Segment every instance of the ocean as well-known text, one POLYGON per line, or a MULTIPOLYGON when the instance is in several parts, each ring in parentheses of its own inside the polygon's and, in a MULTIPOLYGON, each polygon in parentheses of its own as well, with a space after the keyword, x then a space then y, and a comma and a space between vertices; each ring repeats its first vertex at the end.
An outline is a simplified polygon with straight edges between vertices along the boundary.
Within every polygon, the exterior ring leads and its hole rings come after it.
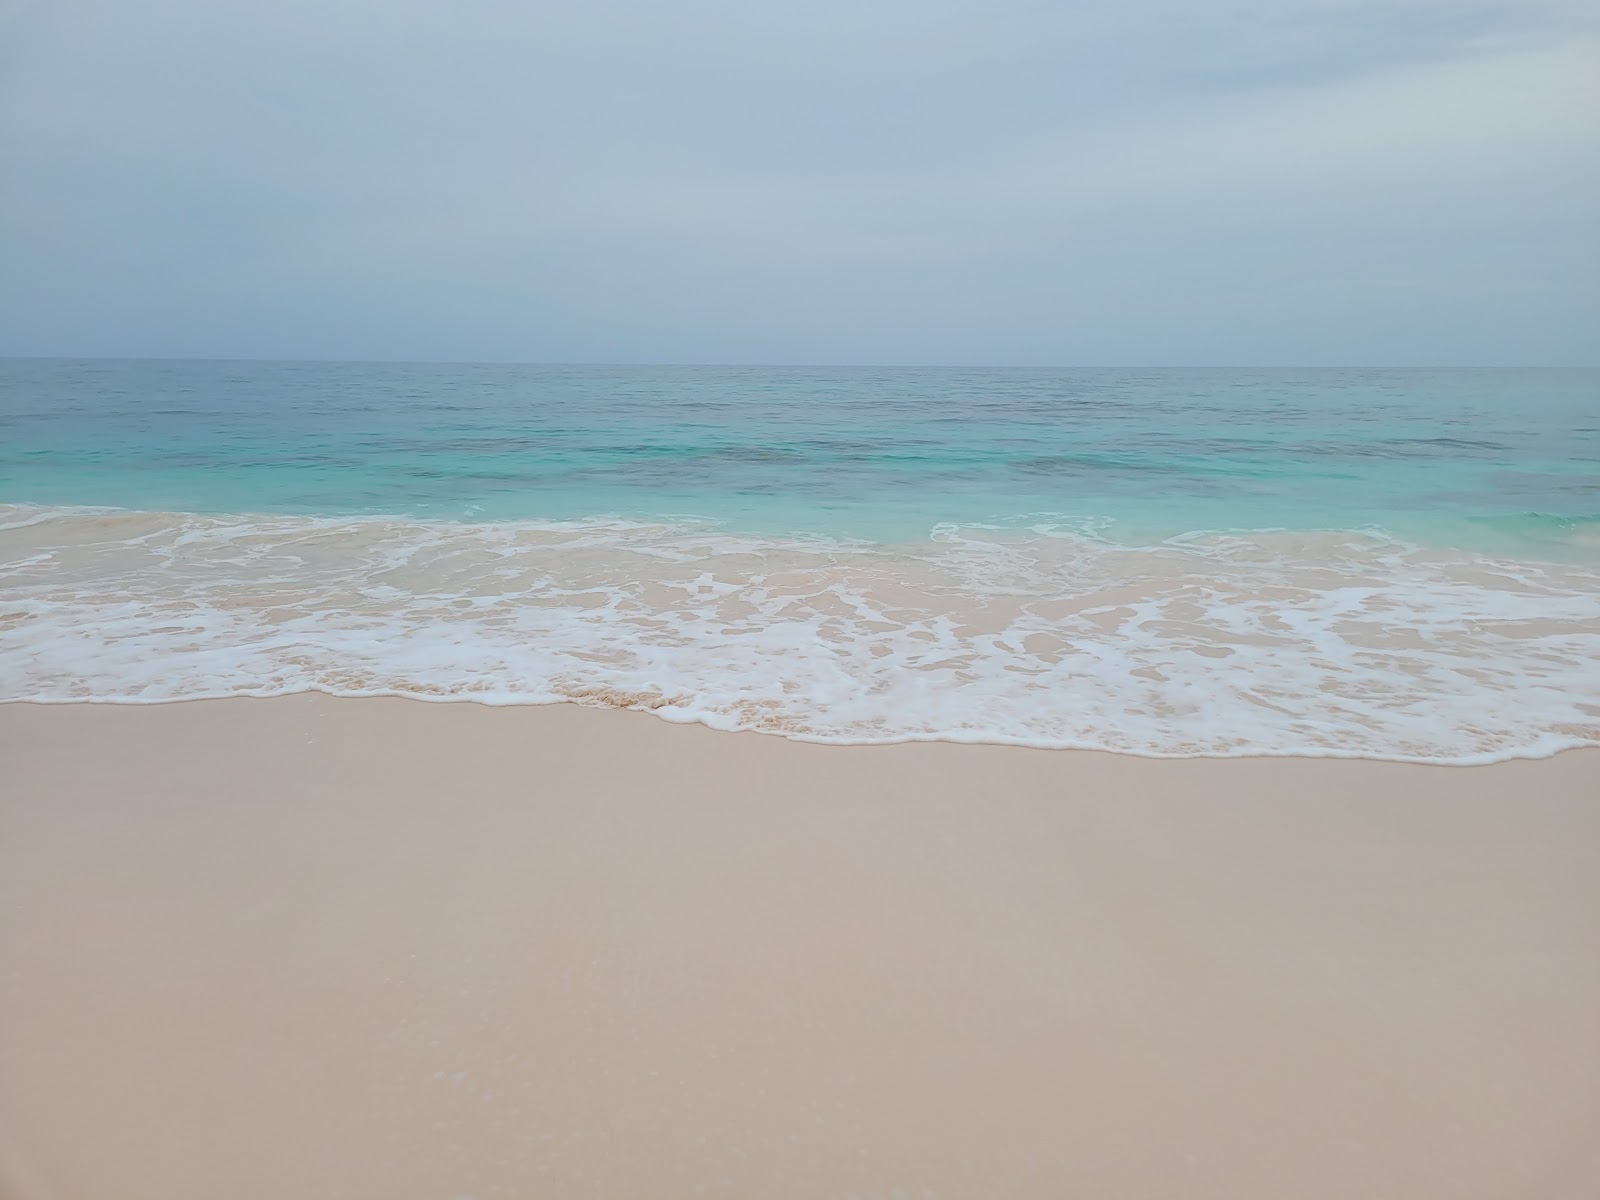
POLYGON ((1600 743, 1600 371, 1112 370, 548 366, 0 359, 0 700, 142 702, 309 691, 511 704, 569 701, 649 710, 664 718, 844 744, 939 739, 1102 749, 1157 756, 1338 755, 1468 764, 1600 743))

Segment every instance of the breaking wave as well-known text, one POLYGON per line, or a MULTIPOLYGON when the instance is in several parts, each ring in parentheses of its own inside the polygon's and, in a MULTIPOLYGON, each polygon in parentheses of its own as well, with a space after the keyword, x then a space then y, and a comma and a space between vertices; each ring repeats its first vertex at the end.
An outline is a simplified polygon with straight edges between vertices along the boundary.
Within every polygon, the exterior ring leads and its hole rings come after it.
POLYGON ((945 740, 1102 749, 1154 756, 1331 755, 1470 764, 1600 743, 1600 571, 1588 565, 1520 561, 1410 545, 1380 533, 1203 532, 1144 546, 1109 543, 1091 526, 1041 523, 1024 530, 942 525, 919 543, 895 546, 819 538, 753 538, 690 522, 434 523, 398 519, 237 516, 0 506, 0 700, 142 702, 311 691, 509 704, 575 703, 646 710, 670 720, 839 743, 945 740))

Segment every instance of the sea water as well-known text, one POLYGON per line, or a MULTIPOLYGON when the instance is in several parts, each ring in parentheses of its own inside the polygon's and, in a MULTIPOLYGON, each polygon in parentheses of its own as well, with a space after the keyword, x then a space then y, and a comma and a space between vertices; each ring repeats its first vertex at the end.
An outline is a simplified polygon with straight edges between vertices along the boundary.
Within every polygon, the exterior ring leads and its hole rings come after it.
POLYGON ((1600 743, 1600 371, 1182 371, 608 367, 37 360, 0 360, 0 699, 147 701, 314 690, 507 703, 575 702, 647 709, 669 719, 837 742, 943 739, 1111 749, 1153 755, 1328 754, 1467 763, 1600 743))

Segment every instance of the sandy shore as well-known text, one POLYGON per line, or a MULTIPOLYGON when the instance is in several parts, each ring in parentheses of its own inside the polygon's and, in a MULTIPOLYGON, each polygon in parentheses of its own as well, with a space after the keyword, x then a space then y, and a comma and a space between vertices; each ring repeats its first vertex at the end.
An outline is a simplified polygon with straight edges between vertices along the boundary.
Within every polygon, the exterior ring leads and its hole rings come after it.
POLYGON ((945 745, 837 749, 674 726, 633 713, 297 698, 134 707, 0 705, 0 1192, 16 1200, 774 1196, 1488 1200, 1600 1196, 1600 752, 1470 770, 1317 760, 1176 761, 945 745))

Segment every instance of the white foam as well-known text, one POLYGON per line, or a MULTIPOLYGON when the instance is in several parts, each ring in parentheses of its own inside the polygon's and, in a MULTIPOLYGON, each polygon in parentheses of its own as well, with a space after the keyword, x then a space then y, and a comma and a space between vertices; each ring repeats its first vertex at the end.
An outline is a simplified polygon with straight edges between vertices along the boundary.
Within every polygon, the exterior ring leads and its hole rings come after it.
POLYGON ((1106 542, 1096 527, 1045 522, 1025 533, 942 525, 920 546, 886 548, 823 539, 735 537, 705 525, 613 521, 463 525, 395 520, 209 516, 0 507, 0 699, 139 702, 307 691, 511 704, 568 701, 647 709, 667 719, 830 742, 949 740, 1106 749, 1158 756, 1282 754, 1363 756, 1462 764, 1600 744, 1600 574, 1588 567, 1487 559, 1406 545, 1376 533, 1218 533, 1135 547, 1106 542))

